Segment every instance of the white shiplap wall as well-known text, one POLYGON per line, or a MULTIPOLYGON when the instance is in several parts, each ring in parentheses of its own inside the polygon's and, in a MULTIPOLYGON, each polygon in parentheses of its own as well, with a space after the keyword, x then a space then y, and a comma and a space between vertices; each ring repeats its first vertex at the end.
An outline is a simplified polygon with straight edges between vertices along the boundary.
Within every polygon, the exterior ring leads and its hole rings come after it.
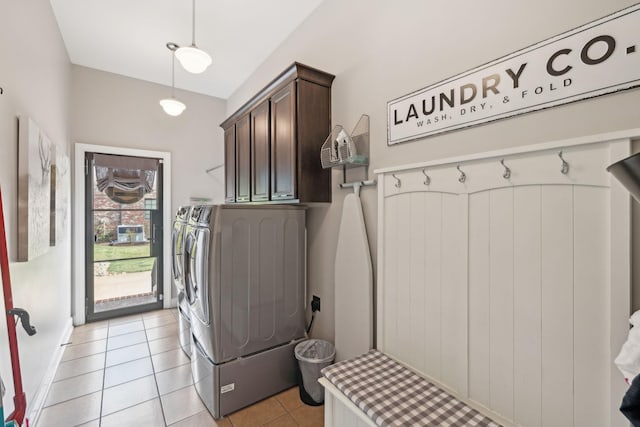
POLYGON ((463 399, 513 423, 526 426, 603 426, 626 425, 616 408, 620 380, 611 365, 624 335, 628 313, 629 275, 629 198, 605 169, 609 164, 629 154, 630 139, 605 140, 594 136, 593 140, 553 143, 514 151, 382 170, 379 176, 378 348, 430 378, 463 399), (569 165, 569 174, 561 174, 560 149, 569 165), (512 171, 509 179, 504 178, 502 160, 512 171), (461 170, 467 179, 460 183, 461 170), (614 251, 623 259, 612 258, 614 251), (431 180, 425 185, 425 173, 431 180))

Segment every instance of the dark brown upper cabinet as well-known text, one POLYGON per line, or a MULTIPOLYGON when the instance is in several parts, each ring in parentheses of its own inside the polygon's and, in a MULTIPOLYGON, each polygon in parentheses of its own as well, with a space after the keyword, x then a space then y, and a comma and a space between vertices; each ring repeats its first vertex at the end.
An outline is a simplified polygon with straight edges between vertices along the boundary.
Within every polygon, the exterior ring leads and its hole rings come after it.
POLYGON ((270 161, 270 142, 269 103, 268 100, 262 103, 250 112, 251 123, 251 201, 269 201, 270 179, 269 169, 270 161))
MULTIPOLYGON (((249 113, 243 117, 239 119, 235 125, 236 141, 235 159, 236 171, 236 191, 235 202, 247 202, 251 201, 251 192, 250 188, 251 178, 251 163, 250 118, 249 113)), ((225 151, 225 158, 227 158, 227 154, 225 151)))
POLYGON ((291 82, 271 98, 271 194, 272 200, 282 200, 295 199, 296 195, 296 116, 296 82, 291 82))
MULTIPOLYGON (((335 76, 295 62, 220 125, 225 131, 225 162, 233 162, 231 157, 235 155, 235 199, 227 193, 226 202, 298 202, 302 203, 331 202, 331 170, 321 168, 320 150, 325 139, 331 131, 331 85, 335 76), (227 143, 227 134, 235 130, 235 147, 227 143)), ((228 174, 226 186, 228 191, 233 187, 228 181, 232 175, 228 174)))
POLYGON ((236 182, 236 166, 235 162, 236 154, 236 141, 235 126, 232 126, 224 130, 225 175, 225 202, 235 202, 236 192, 235 184, 236 182))

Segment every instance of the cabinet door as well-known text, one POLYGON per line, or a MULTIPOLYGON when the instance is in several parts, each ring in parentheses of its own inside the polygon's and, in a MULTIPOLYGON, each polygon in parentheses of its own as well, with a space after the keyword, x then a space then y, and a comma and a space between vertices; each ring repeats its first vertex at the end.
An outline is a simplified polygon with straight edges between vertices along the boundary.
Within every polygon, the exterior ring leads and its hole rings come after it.
POLYGON ((331 184, 331 169, 323 169, 319 157, 322 144, 331 131, 331 88, 304 80, 299 79, 296 84, 296 106, 297 110, 296 129, 296 152, 297 166, 296 197, 301 203, 312 202, 331 202, 332 189, 331 184))
POLYGON ((251 167, 250 144, 250 118, 248 114, 236 122, 236 202, 246 202, 250 201, 250 171, 251 167))
POLYGON ((296 82, 294 81, 278 92, 271 99, 271 194, 272 200, 296 199, 296 99, 295 88, 296 82))
POLYGON ((236 165, 235 161, 236 157, 236 137, 235 126, 233 125, 224 130, 224 141, 225 185, 225 202, 235 202, 236 165))
POLYGON ((250 114, 251 120, 251 150, 252 154, 251 165, 251 201, 262 201, 269 200, 270 159, 269 130, 269 102, 265 101, 254 109, 250 114))

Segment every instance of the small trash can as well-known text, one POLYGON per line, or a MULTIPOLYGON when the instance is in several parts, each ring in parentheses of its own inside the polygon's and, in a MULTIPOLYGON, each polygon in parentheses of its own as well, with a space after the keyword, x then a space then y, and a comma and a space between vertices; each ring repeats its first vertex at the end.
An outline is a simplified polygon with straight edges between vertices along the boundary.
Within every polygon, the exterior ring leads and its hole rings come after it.
POLYGON ((310 339, 297 344, 294 351, 300 370, 299 384, 300 388, 300 396, 303 402, 312 405, 321 405, 324 401, 324 387, 316 381, 321 377, 320 370, 331 364, 335 357, 335 349, 334 345, 326 341, 317 339, 310 339))

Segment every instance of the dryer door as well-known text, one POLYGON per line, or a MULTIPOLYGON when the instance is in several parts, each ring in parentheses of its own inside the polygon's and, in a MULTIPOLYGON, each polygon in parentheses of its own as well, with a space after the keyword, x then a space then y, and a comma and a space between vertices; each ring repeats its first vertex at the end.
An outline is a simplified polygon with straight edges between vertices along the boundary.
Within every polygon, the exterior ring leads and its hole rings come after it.
POLYGON ((186 234, 185 251, 185 276, 187 292, 192 315, 196 317, 205 325, 209 325, 210 321, 209 316, 209 293, 208 286, 209 264, 208 260, 210 232, 207 228, 194 228, 186 234))

